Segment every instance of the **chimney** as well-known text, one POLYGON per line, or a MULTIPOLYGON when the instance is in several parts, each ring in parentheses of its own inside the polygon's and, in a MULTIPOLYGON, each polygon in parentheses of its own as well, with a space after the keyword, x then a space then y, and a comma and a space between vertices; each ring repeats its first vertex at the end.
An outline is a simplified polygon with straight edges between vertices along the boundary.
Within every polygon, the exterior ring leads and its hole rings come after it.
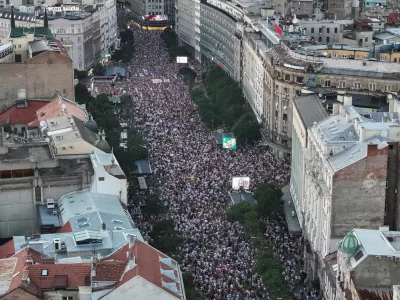
POLYGON ((368 144, 367 147, 368 147, 367 150, 367 156, 377 156, 378 154, 378 145, 370 144, 368 144))
POLYGON ((352 96, 346 95, 344 95, 343 98, 343 105, 352 105, 352 96))
POLYGON ((332 115, 338 115, 340 111, 340 108, 341 104, 339 103, 334 103, 333 106, 332 115))

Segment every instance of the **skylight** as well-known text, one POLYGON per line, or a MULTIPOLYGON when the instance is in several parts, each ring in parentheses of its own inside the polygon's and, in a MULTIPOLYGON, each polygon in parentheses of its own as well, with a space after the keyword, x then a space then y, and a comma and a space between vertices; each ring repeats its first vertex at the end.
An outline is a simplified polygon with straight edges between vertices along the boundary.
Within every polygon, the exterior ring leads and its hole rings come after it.
POLYGON ((362 250, 360 250, 354 255, 354 259, 357 261, 358 261, 363 257, 363 253, 362 250))
POLYGON ((48 270, 46 269, 42 269, 41 272, 41 276, 48 276, 48 270))

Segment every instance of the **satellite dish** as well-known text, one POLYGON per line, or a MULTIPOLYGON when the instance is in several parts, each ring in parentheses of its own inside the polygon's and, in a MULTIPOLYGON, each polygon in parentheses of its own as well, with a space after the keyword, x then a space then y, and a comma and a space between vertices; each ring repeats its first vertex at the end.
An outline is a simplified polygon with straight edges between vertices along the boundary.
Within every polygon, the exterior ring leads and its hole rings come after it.
POLYGON ((388 135, 388 131, 386 130, 382 130, 381 133, 382 138, 383 137, 387 137, 388 135))
POLYGON ((328 52, 323 52, 323 55, 326 56, 328 55, 328 52))
POLYGON ((40 122, 40 126, 43 127, 46 125, 46 121, 42 120, 40 122))
POLYGON ((50 141, 51 140, 47 137, 46 136, 45 140, 48 144, 50 141))
POLYGON ((65 109, 66 107, 65 103, 64 102, 61 106, 62 109, 65 109))

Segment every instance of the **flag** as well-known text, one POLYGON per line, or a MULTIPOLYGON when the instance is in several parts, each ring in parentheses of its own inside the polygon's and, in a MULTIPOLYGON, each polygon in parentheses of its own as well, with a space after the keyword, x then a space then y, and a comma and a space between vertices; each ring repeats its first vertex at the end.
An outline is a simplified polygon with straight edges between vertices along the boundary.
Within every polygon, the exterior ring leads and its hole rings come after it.
POLYGON ((279 34, 280 35, 284 34, 283 33, 282 29, 279 25, 275 24, 274 27, 275 32, 279 34))

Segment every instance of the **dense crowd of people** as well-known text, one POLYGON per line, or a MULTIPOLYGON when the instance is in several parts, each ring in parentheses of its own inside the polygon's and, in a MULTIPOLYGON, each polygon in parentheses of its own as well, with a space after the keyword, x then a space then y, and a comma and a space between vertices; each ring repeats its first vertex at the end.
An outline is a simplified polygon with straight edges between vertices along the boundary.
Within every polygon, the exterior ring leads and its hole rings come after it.
MULTIPOLYGON (((145 31, 134 29, 135 55, 127 67, 132 75, 130 79, 115 83, 115 88, 125 91, 132 96, 136 112, 133 122, 141 132, 148 147, 155 184, 159 190, 161 199, 168 209, 167 217, 174 220, 176 229, 184 240, 179 250, 183 270, 191 271, 200 296, 205 299, 222 299, 226 300, 243 299, 269 299, 268 290, 263 284, 261 276, 255 273, 255 251, 245 236, 242 226, 238 223, 231 223, 226 220, 226 214, 230 201, 231 181, 233 176, 249 176, 252 190, 258 182, 269 182, 282 187, 288 183, 289 163, 273 155, 264 145, 242 146, 234 151, 223 149, 215 143, 212 132, 203 125, 190 98, 187 86, 178 74, 180 66, 169 58, 159 32, 145 31)), ((285 266, 285 276, 298 299, 311 299, 312 295, 306 290, 298 291, 298 283, 304 279, 301 273, 298 238, 290 237, 283 220, 264 220, 266 229, 266 240, 272 244, 277 257, 285 266)), ((152 225, 139 218, 135 219, 145 238, 152 225)), ((190 62, 194 68, 201 69, 195 62, 190 62)))

